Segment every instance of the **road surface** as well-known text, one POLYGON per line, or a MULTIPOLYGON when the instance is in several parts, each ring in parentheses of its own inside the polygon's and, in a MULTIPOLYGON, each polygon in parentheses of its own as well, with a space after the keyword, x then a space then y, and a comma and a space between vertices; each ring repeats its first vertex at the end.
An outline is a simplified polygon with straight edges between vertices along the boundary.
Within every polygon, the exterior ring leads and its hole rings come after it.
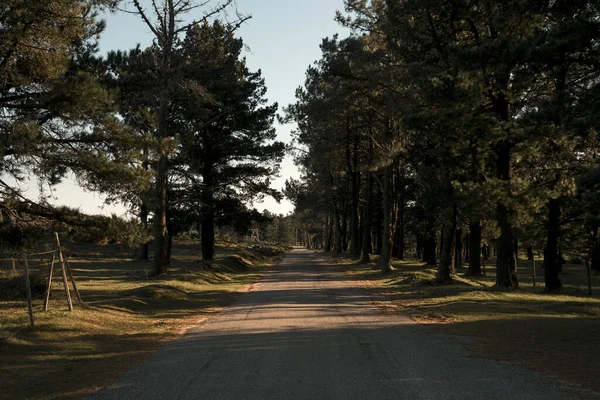
POLYGON ((329 265, 315 253, 296 249, 277 266, 270 269, 251 291, 244 294, 220 316, 191 330, 182 338, 165 345, 146 362, 126 373, 119 382, 92 395, 91 400, 120 399, 232 399, 311 399, 408 399, 520 399, 570 399, 559 386, 547 383, 538 375, 507 363, 470 357, 469 352, 453 337, 423 333, 409 319, 401 315, 383 314, 373 301, 373 295, 348 278, 339 267, 329 265))

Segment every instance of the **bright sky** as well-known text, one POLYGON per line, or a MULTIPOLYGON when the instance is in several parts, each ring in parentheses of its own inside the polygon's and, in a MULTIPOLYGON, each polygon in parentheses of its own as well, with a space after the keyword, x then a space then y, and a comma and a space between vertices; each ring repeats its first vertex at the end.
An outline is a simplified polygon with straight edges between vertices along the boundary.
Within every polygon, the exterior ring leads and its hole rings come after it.
MULTIPOLYGON (((237 7, 239 11, 253 16, 238 32, 248 47, 247 62, 251 70, 262 70, 268 89, 267 95, 270 101, 279 103, 280 108, 294 102, 295 89, 304 83, 305 72, 308 66, 320 58, 319 46, 323 38, 345 30, 334 21, 335 10, 343 10, 343 0, 237 0, 237 7)), ((139 43, 144 47, 151 43, 152 37, 149 30, 137 16, 123 13, 118 13, 113 15, 106 15, 107 27, 100 40, 101 53, 119 49, 124 50, 132 48, 139 43)), ((57 186, 55 195, 58 199, 55 203, 76 207, 87 213, 122 214, 125 210, 120 206, 103 206, 102 196, 92 193, 87 193, 69 181, 57 186)), ((280 177, 272 185, 278 189, 282 188, 286 179, 290 177, 298 177, 299 173, 290 158, 286 158, 281 169, 280 177)), ((286 214, 294 209, 285 199, 280 205, 270 198, 254 206, 260 210, 267 209, 272 212, 286 214)), ((278 126, 278 140, 289 142, 292 126, 278 126)), ((30 195, 36 196, 35 183, 31 185, 30 195)), ((198 18, 192 14, 190 19, 198 18)))

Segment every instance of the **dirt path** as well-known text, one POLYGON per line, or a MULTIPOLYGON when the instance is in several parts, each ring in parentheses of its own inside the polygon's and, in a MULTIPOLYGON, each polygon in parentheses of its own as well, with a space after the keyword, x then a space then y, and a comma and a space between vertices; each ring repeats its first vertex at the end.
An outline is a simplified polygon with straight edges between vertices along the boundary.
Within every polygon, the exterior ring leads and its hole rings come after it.
POLYGON ((148 361, 124 375, 119 383, 94 394, 91 399, 382 399, 540 399, 546 400, 571 398, 557 385, 546 382, 538 375, 507 363, 469 357, 468 350, 451 336, 423 334, 409 319, 402 316, 382 313, 374 303, 373 295, 347 278, 340 269, 330 265, 313 253, 296 249, 222 315, 190 331, 186 336, 163 347, 148 361))

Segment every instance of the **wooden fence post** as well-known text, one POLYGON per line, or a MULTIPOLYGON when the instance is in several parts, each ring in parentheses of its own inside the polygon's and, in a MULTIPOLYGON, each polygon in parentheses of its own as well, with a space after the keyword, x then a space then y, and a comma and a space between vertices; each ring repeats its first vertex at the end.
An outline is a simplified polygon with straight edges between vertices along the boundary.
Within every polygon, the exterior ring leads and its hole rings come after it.
POLYGON ((532 275, 533 285, 534 289, 536 286, 536 279, 537 281, 536 272, 536 266, 535 257, 532 257, 532 275))
POLYGON ((76 285, 76 283, 66 256, 64 256, 64 261, 67 268, 68 274, 69 277, 71 281, 77 298, 80 303, 82 304, 84 303, 81 296, 79 291, 76 285))
POLYGON ((588 281, 588 295, 591 296, 592 296, 592 291, 591 272, 591 267, 589 259, 586 258, 585 264, 586 268, 587 275, 588 281))
POLYGON ((45 301, 43 310, 46 311, 48 310, 49 299, 51 290, 52 281, 54 264, 55 264, 56 255, 57 254, 53 253, 52 258, 48 282, 48 286, 47 288, 45 301))
POLYGON ((26 253, 23 253, 24 269, 25 280, 27 296, 29 320, 31 328, 34 328, 34 320, 32 306, 32 296, 30 283, 29 274, 28 262, 26 253))
POLYGON ((64 261, 63 254, 61 249, 59 237, 57 232, 55 232, 56 239, 58 247, 59 256, 59 260, 61 264, 61 267, 64 287, 66 295, 69 311, 73 311, 73 307, 68 282, 66 269, 66 265, 64 261))
POLYGON ((485 257, 481 257, 481 261, 483 273, 483 276, 486 276, 486 272, 485 257))

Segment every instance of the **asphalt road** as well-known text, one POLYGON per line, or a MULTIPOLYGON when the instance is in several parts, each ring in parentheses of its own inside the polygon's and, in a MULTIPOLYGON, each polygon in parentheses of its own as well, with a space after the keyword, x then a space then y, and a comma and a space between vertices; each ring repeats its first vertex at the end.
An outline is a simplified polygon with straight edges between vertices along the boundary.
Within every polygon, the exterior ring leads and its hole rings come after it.
POLYGON ((318 255, 304 250, 295 250, 220 316, 191 330, 182 338, 165 345, 146 362, 126 373, 118 383, 91 396, 92 400, 117 399, 287 399, 462 399, 541 399, 546 400, 571 398, 557 385, 548 383, 536 374, 507 363, 470 357, 466 348, 453 337, 423 333, 407 317, 382 313, 374 301, 373 295, 346 277, 339 267, 327 265, 318 255))

